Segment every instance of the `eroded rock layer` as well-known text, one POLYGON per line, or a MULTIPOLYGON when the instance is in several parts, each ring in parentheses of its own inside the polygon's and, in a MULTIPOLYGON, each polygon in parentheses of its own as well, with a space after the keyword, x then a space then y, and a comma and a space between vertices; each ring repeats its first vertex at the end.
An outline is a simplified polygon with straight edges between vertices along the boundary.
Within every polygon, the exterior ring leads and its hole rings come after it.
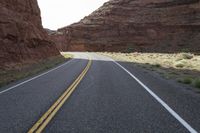
POLYGON ((154 52, 172 52, 187 51, 200 52, 200 4, 199 0, 111 0, 90 15, 86 17, 79 22, 63 28, 59 29, 58 31, 64 33, 65 39, 60 38, 60 42, 62 42, 63 49, 73 51, 131 51, 154 52), (64 45, 68 45, 67 47, 64 45))
POLYGON ((9 67, 11 64, 35 61, 59 54, 58 50, 56 49, 55 44, 51 42, 47 34, 43 29, 42 24, 41 26, 40 10, 38 6, 38 4, 36 0, 1 0, 0 3, 0 59, 0 67, 3 68, 9 67))

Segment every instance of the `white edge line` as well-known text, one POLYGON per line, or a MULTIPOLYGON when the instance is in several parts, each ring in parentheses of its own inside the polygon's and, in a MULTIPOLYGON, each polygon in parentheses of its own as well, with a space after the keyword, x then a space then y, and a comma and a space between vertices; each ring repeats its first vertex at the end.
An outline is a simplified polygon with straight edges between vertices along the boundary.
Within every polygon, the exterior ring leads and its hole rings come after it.
POLYGON ((149 94, 150 92, 150 95, 154 97, 168 112, 182 124, 190 133, 199 133, 193 128, 182 118, 171 108, 159 97, 150 89, 144 84, 136 77, 130 72, 125 68, 117 62, 113 60, 112 61, 125 71, 140 84, 149 94))
POLYGON ((19 86, 31 81, 40 77, 47 74, 48 73, 53 71, 69 63, 73 60, 75 59, 72 59, 63 64, 59 66, 48 71, 36 76, 32 78, 22 82, 18 84, 8 88, 9 89, 6 89, 2 91, 0 91, 0 95, 13 89, 19 86))

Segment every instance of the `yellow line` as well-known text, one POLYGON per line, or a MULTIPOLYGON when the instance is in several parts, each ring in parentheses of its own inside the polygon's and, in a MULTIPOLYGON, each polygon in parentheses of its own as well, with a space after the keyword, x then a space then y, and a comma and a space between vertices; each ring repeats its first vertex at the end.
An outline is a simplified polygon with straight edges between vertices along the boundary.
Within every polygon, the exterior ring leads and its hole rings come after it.
POLYGON ((78 77, 70 86, 58 99, 48 110, 33 126, 28 132, 29 133, 41 133, 47 125, 56 114, 57 112, 62 106, 70 96, 76 88, 88 71, 91 65, 92 61, 90 59, 87 65, 80 75, 78 77))

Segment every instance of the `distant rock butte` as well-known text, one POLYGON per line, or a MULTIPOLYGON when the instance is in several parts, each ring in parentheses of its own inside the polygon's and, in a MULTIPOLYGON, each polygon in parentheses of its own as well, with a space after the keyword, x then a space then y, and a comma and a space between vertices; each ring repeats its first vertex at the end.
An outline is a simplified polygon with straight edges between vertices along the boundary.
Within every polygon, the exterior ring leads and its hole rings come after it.
POLYGON ((57 31, 61 34, 58 34, 51 35, 57 43, 60 50, 79 51, 131 51, 154 52, 168 52, 187 51, 200 52, 200 4, 199 0, 110 0, 97 10, 90 15, 86 17, 79 22, 71 25, 67 27, 62 28, 57 31))
POLYGON ((0 59, 0 67, 3 68, 9 67, 10 64, 28 62, 36 61, 42 59, 44 59, 51 56, 58 55, 59 53, 55 45, 49 38, 47 34, 43 29, 42 24, 41 26, 40 8, 39 10, 38 4, 36 0, 1 0, 0 3, 0 59))

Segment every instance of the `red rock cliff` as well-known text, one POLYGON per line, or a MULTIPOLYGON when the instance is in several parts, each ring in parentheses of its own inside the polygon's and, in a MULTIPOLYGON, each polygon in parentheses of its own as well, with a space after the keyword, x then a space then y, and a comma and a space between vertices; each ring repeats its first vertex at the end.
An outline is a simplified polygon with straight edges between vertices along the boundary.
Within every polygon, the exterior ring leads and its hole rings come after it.
POLYGON ((185 51, 189 51, 200 52, 200 4, 199 0, 111 0, 90 15, 86 17, 79 22, 67 27, 58 30, 63 33, 67 41, 62 45, 69 45, 66 50, 79 51, 126 51, 126 50, 150 52, 168 52, 185 51))
POLYGON ((59 54, 58 50, 56 49, 55 44, 50 41, 47 34, 43 29, 42 24, 41 26, 40 10, 38 6, 38 4, 36 0, 1 0, 0 3, 0 59, 0 67, 4 69, 7 65, 8 67, 10 63, 19 63, 35 61, 59 54))

